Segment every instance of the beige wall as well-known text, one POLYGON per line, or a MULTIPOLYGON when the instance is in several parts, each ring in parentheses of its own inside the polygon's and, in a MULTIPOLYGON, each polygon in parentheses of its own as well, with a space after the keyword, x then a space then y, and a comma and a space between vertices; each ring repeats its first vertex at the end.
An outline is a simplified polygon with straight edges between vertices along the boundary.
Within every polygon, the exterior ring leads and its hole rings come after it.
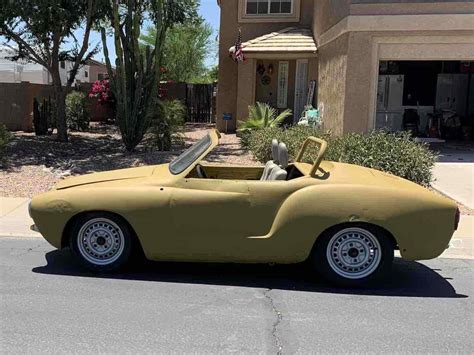
POLYGON ((474 2, 381 1, 367 1, 363 0, 343 1, 315 0, 313 30, 317 39, 319 66, 319 82, 318 101, 324 107, 323 118, 325 127, 339 134, 346 132, 365 132, 374 128, 376 94, 379 60, 472 60, 474 56, 474 2))
POLYGON ((328 44, 319 50, 319 74, 318 103, 322 110, 322 117, 324 124, 324 129, 328 129, 332 131, 336 134, 342 133, 344 115, 344 111, 346 87, 346 78, 348 55, 349 35, 347 34, 340 37, 336 40, 328 44))
POLYGON ((29 131, 33 131, 33 99, 36 98, 41 101, 45 98, 53 97, 53 87, 49 85, 33 84, 26 82, 21 83, 0 83, 0 124, 4 124, 9 130, 16 131, 16 130, 29 131))
MULTIPOLYGON (((313 9, 313 0, 301 0, 299 22, 238 23, 239 0, 221 0, 220 5, 221 13, 220 22, 218 91, 217 98, 217 113, 216 120, 218 129, 223 130, 226 124, 222 121, 223 113, 232 113, 234 120, 228 123, 228 128, 231 130, 235 129, 237 120, 245 119, 247 116, 247 106, 253 102, 247 102, 255 93, 250 95, 244 91, 251 89, 255 84, 255 77, 252 85, 246 85, 242 83, 239 90, 237 82, 240 81, 242 75, 249 75, 248 66, 255 65, 254 61, 250 59, 246 62, 237 64, 233 60, 229 55, 229 50, 235 43, 238 33, 239 26, 242 32, 242 41, 244 42, 262 35, 283 29, 287 27, 298 25, 307 27, 311 27, 312 23, 313 9)), ((242 77, 243 82, 253 82, 246 77, 242 77)))
POLYGON ((89 68, 89 78, 88 82, 93 82, 98 80, 98 75, 101 74, 108 74, 107 69, 105 65, 90 65, 89 68))
POLYGON ((243 63, 239 64, 238 71, 237 99, 236 102, 236 121, 234 118, 234 127, 241 120, 245 120, 248 116, 248 106, 255 102, 255 86, 256 82, 255 78, 256 68, 256 59, 250 59, 243 63))
POLYGON ((344 18, 349 15, 350 11, 350 0, 315 0, 313 8, 313 32, 317 40, 320 35, 336 24, 344 18))

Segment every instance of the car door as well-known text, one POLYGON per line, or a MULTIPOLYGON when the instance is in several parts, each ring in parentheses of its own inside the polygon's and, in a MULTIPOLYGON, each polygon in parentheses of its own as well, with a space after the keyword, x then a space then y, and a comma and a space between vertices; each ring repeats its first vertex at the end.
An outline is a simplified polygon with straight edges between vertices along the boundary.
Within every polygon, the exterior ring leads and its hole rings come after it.
POLYGON ((173 189, 169 205, 171 218, 171 222, 174 226, 175 233, 170 239, 175 250, 170 252, 177 252, 183 258, 191 260, 226 260, 231 257, 237 241, 248 235, 249 231, 245 221, 249 219, 251 208, 248 186, 246 181, 186 178, 173 189))
POLYGON ((265 244, 252 237, 266 235, 270 230, 280 206, 289 195, 301 187, 301 183, 289 181, 259 181, 200 179, 185 179, 180 188, 173 191, 170 204, 171 213, 176 232, 175 243, 180 255, 190 260, 219 261, 260 261, 262 257, 272 255, 264 247, 272 242, 269 238, 265 244))
POLYGON ((269 233, 279 209, 287 198, 294 192, 306 185, 305 179, 296 179, 298 180, 284 181, 249 181, 248 185, 252 212, 249 222, 249 226, 251 230, 251 236, 263 236, 269 233))

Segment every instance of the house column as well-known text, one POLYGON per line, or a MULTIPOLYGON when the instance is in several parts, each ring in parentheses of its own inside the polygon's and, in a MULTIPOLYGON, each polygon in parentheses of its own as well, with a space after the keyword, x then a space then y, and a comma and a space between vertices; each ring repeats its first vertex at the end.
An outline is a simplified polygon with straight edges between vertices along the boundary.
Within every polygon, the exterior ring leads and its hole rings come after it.
POLYGON ((237 97, 236 118, 236 122, 248 119, 248 106, 255 104, 255 96, 256 74, 256 59, 250 58, 244 62, 238 64, 238 72, 237 97))

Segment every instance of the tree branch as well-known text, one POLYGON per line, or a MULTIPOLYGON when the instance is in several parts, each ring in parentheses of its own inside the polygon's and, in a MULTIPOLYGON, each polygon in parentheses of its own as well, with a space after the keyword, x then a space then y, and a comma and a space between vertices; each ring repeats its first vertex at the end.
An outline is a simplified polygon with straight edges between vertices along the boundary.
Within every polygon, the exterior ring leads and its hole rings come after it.
POLYGON ((88 0, 88 10, 86 24, 86 28, 81 48, 75 60, 73 67, 70 72, 69 78, 68 78, 66 86, 69 88, 72 84, 76 75, 82 60, 82 59, 87 51, 89 44, 89 40, 92 24, 93 11, 95 7, 95 0, 88 0))
POLYGON ((6 34, 8 36, 6 37, 10 37, 20 46, 21 46, 27 50, 29 59, 30 59, 34 62, 43 66, 49 71, 51 67, 48 62, 39 56, 37 54, 34 50, 21 36, 16 33, 5 28, 2 28, 2 33, 6 34))

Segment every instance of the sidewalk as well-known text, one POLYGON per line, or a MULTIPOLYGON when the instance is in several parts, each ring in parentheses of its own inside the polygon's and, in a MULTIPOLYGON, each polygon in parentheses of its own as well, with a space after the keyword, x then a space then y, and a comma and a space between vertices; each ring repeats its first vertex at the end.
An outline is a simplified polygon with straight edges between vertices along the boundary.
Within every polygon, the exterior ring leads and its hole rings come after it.
POLYGON ((433 170, 434 181, 431 185, 437 190, 459 202, 470 209, 474 209, 474 153, 455 153, 449 151, 440 155, 436 164, 433 170))
MULTIPOLYGON (((23 198, 8 198, 0 197, 0 237, 5 236, 34 237, 42 237, 39 233, 30 230, 30 226, 34 223, 28 214, 28 205, 29 199, 23 198)), ((441 257, 448 258, 474 259, 474 216, 463 215, 461 218, 459 228, 454 235, 449 249, 446 250, 441 257)))
POLYGON ((35 223, 33 221, 29 216, 28 209, 29 198, 10 198, 0 197, 0 236, 8 236, 41 237, 39 233, 30 230, 30 226, 35 223))

